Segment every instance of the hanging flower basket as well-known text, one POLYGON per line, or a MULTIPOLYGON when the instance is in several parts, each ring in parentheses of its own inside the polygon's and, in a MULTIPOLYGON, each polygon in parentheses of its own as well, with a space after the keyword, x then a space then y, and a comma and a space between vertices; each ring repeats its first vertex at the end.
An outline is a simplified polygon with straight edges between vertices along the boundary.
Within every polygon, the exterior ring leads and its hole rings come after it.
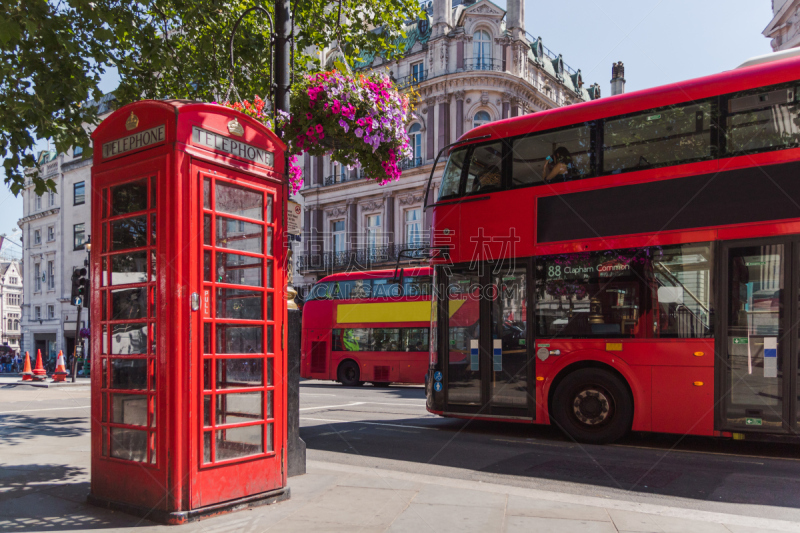
POLYGON ((361 168, 365 176, 382 184, 400 178, 399 162, 412 155, 406 128, 409 105, 408 98, 397 91, 388 76, 378 73, 350 75, 334 70, 302 77, 292 88, 290 104, 292 115, 281 114, 278 120, 291 154, 296 155, 306 152, 313 156, 329 155, 332 161, 355 168, 361 168))
MULTIPOLYGON (((313 156, 327 155, 334 161, 352 168, 360 168, 364 176, 382 185, 401 176, 400 162, 412 155, 409 139, 406 130, 409 106, 409 98, 398 91, 387 75, 374 73, 350 75, 333 70, 302 77, 293 84, 290 97, 291 114, 279 111, 275 126, 283 131, 282 137, 287 146, 290 162, 289 177, 294 193, 303 186, 302 170, 297 166, 299 154, 308 153, 313 156)), ((248 102, 222 104, 243 112, 273 127, 264 110, 264 102, 257 96, 252 104, 248 102)))

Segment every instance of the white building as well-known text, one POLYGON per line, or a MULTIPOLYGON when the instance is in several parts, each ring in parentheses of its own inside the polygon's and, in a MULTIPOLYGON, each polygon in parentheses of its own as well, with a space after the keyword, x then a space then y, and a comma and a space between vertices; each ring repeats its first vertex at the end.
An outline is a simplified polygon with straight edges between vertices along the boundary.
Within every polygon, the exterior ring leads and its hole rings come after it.
MULTIPOLYGON (((388 70, 401 89, 413 85, 420 97, 408 127, 414 153, 412 159, 405 162, 401 179, 385 186, 361 178, 356 171, 345 168, 322 157, 311 158, 306 154, 304 165, 304 187, 300 194, 305 198, 303 249, 298 263, 299 273, 294 286, 307 290, 310 284, 329 273, 348 269, 393 267, 401 249, 427 244, 429 221, 423 211, 425 187, 438 151, 474 127, 487 122, 599 98, 600 90, 597 84, 586 88, 580 71, 571 69, 563 59, 546 48, 541 37, 533 37, 524 30, 524 0, 508 0, 508 12, 488 0, 435 0, 426 3, 430 18, 406 25, 400 60, 386 61, 378 56, 361 56, 355 68, 388 70)), ((433 174, 431 200, 436 197, 445 161, 440 160, 433 174)), ((625 90, 620 66, 614 70, 618 89, 625 90)))
POLYGON ((800 46, 800 0, 772 0, 772 4, 773 18, 762 33, 766 37, 771 39, 771 45, 774 52, 800 46))
MULTIPOLYGON (((40 174, 45 180, 52 179, 56 184, 56 191, 39 196, 34 191, 32 183, 29 179, 23 191, 23 218, 17 223, 22 231, 24 278, 30 281, 25 284, 22 311, 23 352, 28 350, 33 358, 40 349, 44 358, 54 359, 61 349, 66 354, 73 354, 77 314, 77 308, 71 305, 71 277, 74 269, 84 267, 88 258, 85 245, 89 237, 91 212, 90 187, 92 158, 84 158, 79 148, 62 155, 49 150, 41 153, 38 160, 40 174)), ((113 96, 109 95, 89 105, 99 105, 98 113, 102 118, 112 111, 113 96)), ((80 327, 88 326, 88 312, 83 310, 80 327)))
POLYGON ((20 352, 21 324, 21 309, 23 298, 23 281, 20 264, 16 260, 7 262, 0 262, 0 344, 9 346, 16 352, 20 352))

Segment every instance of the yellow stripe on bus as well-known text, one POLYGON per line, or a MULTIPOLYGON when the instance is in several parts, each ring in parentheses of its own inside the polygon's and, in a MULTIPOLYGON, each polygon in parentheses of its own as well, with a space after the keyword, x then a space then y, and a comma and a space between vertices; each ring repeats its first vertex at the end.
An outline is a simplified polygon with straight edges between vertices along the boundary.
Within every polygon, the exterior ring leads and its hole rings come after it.
MULTIPOLYGON (((373 303, 369 304, 339 304, 337 308, 337 323, 343 324, 352 323, 381 323, 404 322, 429 322, 431 317, 431 301, 415 301, 410 302, 373 303)), ((450 317, 463 305, 466 300, 450 300, 450 317)))

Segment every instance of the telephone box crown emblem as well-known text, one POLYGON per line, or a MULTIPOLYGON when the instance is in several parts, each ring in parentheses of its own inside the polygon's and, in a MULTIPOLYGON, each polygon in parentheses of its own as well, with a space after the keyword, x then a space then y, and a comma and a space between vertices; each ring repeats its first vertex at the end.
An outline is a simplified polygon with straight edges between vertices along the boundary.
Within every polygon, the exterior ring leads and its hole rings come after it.
POLYGON ((243 126, 239 122, 237 118, 227 123, 228 131, 233 135, 242 136, 244 132, 243 126))
POLYGON ((139 119, 132 111, 130 115, 126 121, 125 126, 126 124, 126 129, 130 131, 138 127, 139 121, 139 119))

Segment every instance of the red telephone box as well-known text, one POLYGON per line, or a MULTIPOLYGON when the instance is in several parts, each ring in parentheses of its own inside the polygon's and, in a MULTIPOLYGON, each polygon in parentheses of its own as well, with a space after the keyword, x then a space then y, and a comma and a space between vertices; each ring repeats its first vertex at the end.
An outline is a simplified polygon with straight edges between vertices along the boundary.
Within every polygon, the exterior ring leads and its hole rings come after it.
POLYGON ((144 515, 161 522, 180 523, 205 514, 287 498, 285 452, 287 439, 285 327, 286 323, 284 230, 287 189, 284 173, 284 144, 264 125, 236 111, 217 105, 177 101, 142 101, 122 107, 101 123, 93 134, 91 294, 92 390, 92 439, 91 502, 144 515))

